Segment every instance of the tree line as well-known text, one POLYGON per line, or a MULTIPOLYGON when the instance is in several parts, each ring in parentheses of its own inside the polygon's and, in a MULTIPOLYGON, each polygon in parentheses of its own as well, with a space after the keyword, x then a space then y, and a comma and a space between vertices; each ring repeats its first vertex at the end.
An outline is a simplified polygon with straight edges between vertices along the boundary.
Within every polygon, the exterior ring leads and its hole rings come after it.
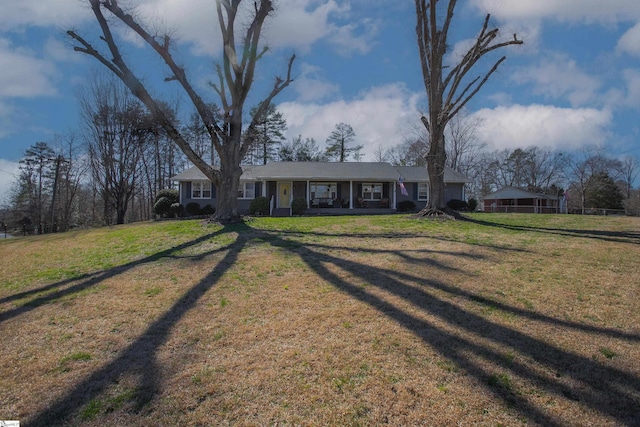
MULTIPOLYGON (((186 155, 178 149, 166 132, 142 104, 117 80, 99 74, 77 95, 81 113, 81 128, 66 135, 61 135, 49 142, 36 142, 26 151, 20 162, 20 172, 11 193, 9 206, 2 211, 2 221, 13 229, 27 233, 47 233, 68 230, 72 228, 119 224, 148 220, 154 217, 153 205, 160 190, 173 187, 170 178, 188 167, 190 163, 186 155)), ((247 129, 241 139, 250 147, 243 164, 264 164, 270 161, 346 161, 352 154, 356 160, 363 146, 350 146, 356 135, 350 125, 339 123, 327 139, 327 149, 322 149, 313 138, 296 137, 285 142, 286 121, 272 103, 264 111, 250 110, 257 126, 247 129)), ((219 167, 220 159, 208 136, 205 125, 198 114, 194 113, 180 121, 178 108, 163 103, 164 114, 172 117, 172 121, 180 124, 180 131, 193 147, 198 156, 207 159, 210 164, 219 167)), ((206 107, 215 115, 222 114, 216 105, 211 104, 206 107)))
MULTIPOLYGON (((87 0, 96 21, 94 41, 73 30, 67 31, 75 51, 91 56, 129 91, 112 83, 82 100, 86 128, 82 132, 83 154, 74 158, 75 137, 67 137, 65 146, 54 150, 45 143, 36 144, 25 156, 19 184, 12 200, 13 210, 24 213, 22 221, 41 232, 67 229, 73 225, 96 223, 108 224, 148 218, 155 193, 168 185, 168 178, 187 161, 197 167, 218 189, 217 220, 224 223, 239 221, 237 198, 242 162, 264 163, 275 156, 280 160, 330 160, 362 159, 360 146, 350 146, 356 136, 350 126, 339 123, 328 139, 330 146, 321 151, 313 139, 295 138, 289 143, 283 141, 272 100, 292 82, 293 54, 287 61, 284 75, 274 77, 274 84, 245 120, 244 109, 256 75, 257 63, 269 49, 259 43, 264 23, 274 10, 274 2, 267 0, 254 1, 251 15, 237 31, 236 24, 241 0, 228 1, 216 0, 217 23, 222 37, 222 58, 209 85, 219 97, 219 107, 206 102, 194 85, 182 65, 174 59, 174 41, 170 32, 159 34, 119 5, 117 0, 87 0), (113 31, 112 26, 118 23, 129 29, 165 66, 165 83, 178 85, 195 111, 184 127, 175 109, 140 77, 122 55, 122 31, 113 31), (278 151, 274 152, 273 139, 280 142, 278 151)), ((423 77, 428 100, 428 113, 420 117, 426 136, 394 150, 379 150, 375 156, 399 164, 426 164, 431 184, 428 209, 437 213, 444 205, 444 167, 448 165, 475 179, 469 192, 478 195, 500 185, 524 186, 543 191, 559 190, 563 185, 577 193, 584 212, 589 191, 610 181, 627 186, 626 200, 630 199, 632 179, 612 173, 624 167, 601 167, 600 154, 573 161, 574 156, 526 148, 514 152, 472 153, 480 147, 456 145, 455 139, 466 141, 464 120, 458 128, 456 122, 466 105, 480 90, 506 58, 502 56, 485 72, 475 75, 474 70, 482 58, 499 49, 524 43, 516 35, 504 37, 491 25, 488 13, 473 44, 457 63, 448 63, 449 33, 457 1, 416 0, 416 33, 423 77), (560 180, 555 178, 555 169, 572 170, 571 179, 560 180), (562 157, 563 167, 555 167, 552 159, 562 157)))
MULTIPOLYGON (((153 207, 159 191, 172 186, 171 177, 189 166, 189 161, 137 100, 116 79, 98 78, 83 90, 79 98, 82 114, 82 128, 75 133, 59 137, 51 143, 37 142, 27 150, 20 162, 20 174, 13 189, 9 209, 4 212, 3 221, 15 229, 39 233, 65 231, 74 228, 117 224, 148 220, 154 217, 153 207)), ((561 196, 568 195, 570 208, 579 213, 591 208, 623 209, 629 214, 640 214, 640 193, 632 186, 640 171, 636 158, 613 159, 592 146, 573 153, 533 147, 489 151, 476 134, 481 122, 464 112, 448 123, 445 133, 447 141, 446 165, 470 178, 466 194, 471 198, 480 199, 485 195, 504 187, 516 187, 539 193, 561 196)), ((356 133, 349 124, 339 122, 321 147, 315 139, 298 135, 287 141, 284 136, 287 128, 286 120, 272 103, 256 120, 257 126, 243 135, 251 147, 243 164, 265 164, 271 161, 362 161, 364 144, 356 144, 356 133)), ((404 142, 387 149, 377 148, 371 160, 406 166, 426 166, 429 149, 429 137, 420 129, 406 135, 404 142)), ((181 126, 181 131, 189 140, 199 155, 215 166, 219 162, 198 114, 190 114, 181 126)), ((177 109, 165 104, 166 115, 179 116, 177 109)), ((215 105, 208 105, 215 114, 221 114, 215 105)), ((258 110, 252 109, 252 117, 258 110)))

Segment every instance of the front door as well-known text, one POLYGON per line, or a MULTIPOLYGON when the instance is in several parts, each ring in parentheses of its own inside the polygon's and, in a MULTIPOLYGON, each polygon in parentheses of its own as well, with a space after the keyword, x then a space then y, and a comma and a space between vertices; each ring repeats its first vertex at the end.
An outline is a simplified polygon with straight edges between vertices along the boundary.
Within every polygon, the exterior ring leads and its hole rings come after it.
POLYGON ((285 182, 278 182, 278 208, 289 208, 291 201, 291 183, 285 182))

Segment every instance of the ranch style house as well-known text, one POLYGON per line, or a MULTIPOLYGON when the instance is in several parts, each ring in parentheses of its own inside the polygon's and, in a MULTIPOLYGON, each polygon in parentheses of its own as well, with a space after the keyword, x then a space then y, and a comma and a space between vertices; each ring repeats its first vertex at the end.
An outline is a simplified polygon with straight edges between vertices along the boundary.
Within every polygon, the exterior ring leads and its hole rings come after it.
MULTIPOLYGON (((428 188, 429 182, 426 167, 396 166, 382 162, 272 162, 265 165, 243 165, 238 194, 238 211, 242 214, 248 213, 251 201, 257 197, 266 197, 269 201, 271 215, 290 215, 292 199, 304 199, 308 208, 305 213, 346 214, 387 213, 396 211, 400 203, 407 200, 414 202, 417 210, 427 205, 429 193, 428 188)), ((216 208, 216 189, 199 169, 192 167, 172 178, 173 182, 178 182, 180 202, 183 206, 195 201, 202 207, 209 205, 216 208)), ((445 200, 465 200, 464 188, 469 179, 448 167, 445 171, 445 200)))

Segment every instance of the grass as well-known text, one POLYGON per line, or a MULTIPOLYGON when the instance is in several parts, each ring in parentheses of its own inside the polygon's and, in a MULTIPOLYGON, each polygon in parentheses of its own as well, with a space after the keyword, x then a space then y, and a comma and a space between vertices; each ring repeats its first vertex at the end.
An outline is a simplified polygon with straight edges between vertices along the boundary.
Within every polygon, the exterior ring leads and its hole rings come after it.
POLYGON ((359 217, 263 218, 228 227, 194 221, 148 223, 0 241, 3 266, 0 282, 0 334, 4 346, 0 358, 0 419, 20 419, 27 425, 420 425, 640 425, 640 297, 639 272, 640 219, 557 215, 475 214, 468 221, 438 222, 415 220, 403 215, 359 217))

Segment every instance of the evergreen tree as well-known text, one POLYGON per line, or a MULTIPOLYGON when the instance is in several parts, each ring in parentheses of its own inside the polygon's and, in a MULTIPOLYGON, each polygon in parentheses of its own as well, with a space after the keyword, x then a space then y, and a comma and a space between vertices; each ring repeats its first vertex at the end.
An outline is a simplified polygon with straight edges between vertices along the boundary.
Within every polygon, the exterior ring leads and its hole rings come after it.
POLYGON ((46 142, 38 142, 26 150, 24 158, 19 161, 21 171, 17 187, 12 197, 12 203, 16 209, 21 211, 24 224, 35 225, 39 234, 48 231, 46 210, 53 193, 53 186, 56 160, 54 151, 46 142))
POLYGON ((614 209, 624 209, 623 203, 624 197, 620 189, 609 175, 607 172, 600 172, 590 176, 585 197, 585 206, 591 208, 614 209))
POLYGON ((252 119, 255 120, 256 125, 248 131, 245 137, 252 147, 250 154, 253 158, 249 159, 250 163, 256 163, 267 164, 268 161, 277 159, 278 151, 275 145, 285 140, 284 133, 287 127, 286 121, 283 117, 282 113, 278 112, 274 104, 269 104, 257 118, 258 110, 255 106, 250 112, 252 119))
POLYGON ((340 123, 336 125, 334 130, 326 140, 327 146, 326 151, 326 155, 329 159, 336 160, 343 163, 352 153, 357 161, 361 159, 360 151, 363 147, 363 145, 358 145, 354 147, 347 146, 354 141, 356 135, 351 126, 344 123, 340 123))
POLYGON ((300 135, 292 139, 290 143, 283 142, 278 153, 280 161, 326 161, 326 158, 313 138, 307 138, 303 141, 302 136, 300 135))

